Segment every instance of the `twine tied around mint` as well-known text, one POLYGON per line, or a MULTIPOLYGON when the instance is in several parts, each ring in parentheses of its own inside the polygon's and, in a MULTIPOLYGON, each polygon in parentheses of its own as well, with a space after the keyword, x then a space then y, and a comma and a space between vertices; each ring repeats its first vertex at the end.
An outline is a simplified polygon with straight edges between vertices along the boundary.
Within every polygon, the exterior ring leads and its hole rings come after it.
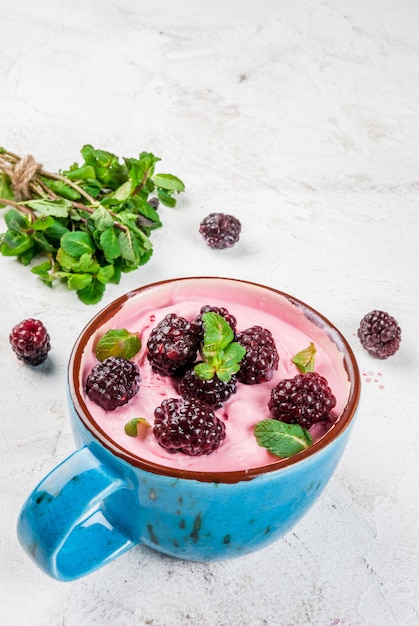
POLYGON ((42 170, 42 165, 36 162, 35 158, 30 154, 29 154, 12 163, 2 163, 1 169, 6 173, 10 180, 15 197, 18 202, 30 199, 31 195, 30 187, 31 183, 39 172, 42 170))

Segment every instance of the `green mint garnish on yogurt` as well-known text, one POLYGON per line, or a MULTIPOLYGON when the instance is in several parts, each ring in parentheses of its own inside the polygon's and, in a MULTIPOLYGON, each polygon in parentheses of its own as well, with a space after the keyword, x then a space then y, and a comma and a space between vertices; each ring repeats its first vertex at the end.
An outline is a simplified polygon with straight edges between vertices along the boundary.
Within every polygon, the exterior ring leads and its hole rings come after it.
POLYGON ((123 357, 128 360, 137 354, 141 347, 141 342, 137 334, 131 333, 125 329, 108 330, 97 342, 95 350, 96 356, 99 361, 103 361, 107 358, 112 356, 117 357, 123 357))
POLYGON ((195 375, 202 380, 211 380, 215 375, 223 382, 229 382, 232 376, 240 370, 240 362, 246 353, 246 349, 238 343, 234 341, 234 333, 231 327, 223 317, 214 312, 207 312, 202 315, 202 319, 204 330, 204 340, 200 350, 202 362, 198 363, 194 368, 195 375))
POLYGON ((261 447, 265 447, 271 453, 281 458, 286 458, 296 454, 306 449, 312 445, 313 441, 309 431, 296 424, 290 424, 274 419, 264 419, 255 425, 254 432, 257 442, 261 447))
POLYGON ((146 433, 151 426, 145 418, 140 417, 138 418, 134 418, 125 424, 124 429, 125 433, 129 436, 134 437, 141 436, 145 436, 146 433))
POLYGON ((314 343, 310 341, 310 345, 306 348, 297 353, 292 359, 292 361, 296 366, 301 373, 306 373, 314 371, 314 366, 316 350, 314 343))

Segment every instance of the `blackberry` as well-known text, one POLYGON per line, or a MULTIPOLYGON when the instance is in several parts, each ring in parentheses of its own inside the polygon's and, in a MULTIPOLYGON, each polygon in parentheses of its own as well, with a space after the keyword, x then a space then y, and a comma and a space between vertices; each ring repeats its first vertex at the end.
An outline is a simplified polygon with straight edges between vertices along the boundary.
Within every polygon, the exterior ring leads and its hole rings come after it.
POLYGON ((241 228, 241 222, 234 216, 222 213, 211 213, 201 221, 199 231, 205 241, 211 248, 218 249, 222 249, 232 247, 239 239, 241 228))
POLYGON ((200 311, 200 315, 196 318, 194 323, 198 325, 202 330, 203 328, 202 316, 204 313, 211 312, 216 313, 225 319, 232 329, 235 334, 236 329, 237 321, 235 317, 229 313, 227 309, 223 307, 217 307, 209 305, 204 305, 200 311))
POLYGON ((240 368, 237 377, 238 381, 247 384, 256 384, 267 381, 271 379, 274 371, 278 367, 279 357, 273 337, 270 331, 259 326, 253 326, 241 332, 236 335, 236 341, 242 345, 247 351, 240 364, 240 368))
POLYGON ((108 358, 94 366, 86 381, 86 392, 90 399, 107 411, 112 411, 125 404, 138 392, 140 384, 140 374, 138 366, 134 363, 122 357, 108 357, 108 358))
POLYGON ((315 423, 327 420, 330 416, 331 410, 336 406, 336 400, 330 388, 326 379, 315 372, 309 372, 305 374, 300 374, 291 379, 284 379, 272 390, 268 406, 273 418, 286 423, 297 424, 304 428, 308 429, 315 423))
POLYGON ((223 382, 215 375, 210 380, 202 380, 196 376, 193 369, 189 369, 178 382, 177 389, 179 394, 187 398, 198 400, 214 409, 219 409, 230 396, 236 392, 236 378, 234 375, 229 382, 223 382))
POLYGON ((190 322, 185 319, 174 314, 167 314, 163 320, 152 330, 147 343, 147 357, 154 371, 160 372, 164 375, 175 375, 184 370, 193 363, 196 357, 201 339, 201 330, 198 325, 190 322))
POLYGON ((372 355, 381 359, 385 359, 393 355, 398 351, 401 341, 401 330, 396 320, 386 312, 378 310, 374 310, 364 316, 360 323, 357 334, 363 347, 372 355))
POLYGON ((41 321, 33 318, 29 318, 22 321, 13 327, 9 335, 9 339, 11 346, 17 357, 25 363, 34 366, 39 365, 45 361, 51 348, 49 335, 45 327, 41 321))
POLYGON ((160 445, 171 453, 179 451, 191 456, 208 455, 215 451, 223 442, 226 436, 224 423, 215 415, 211 408, 195 400, 170 398, 165 400, 154 410, 155 419, 153 433, 160 445))

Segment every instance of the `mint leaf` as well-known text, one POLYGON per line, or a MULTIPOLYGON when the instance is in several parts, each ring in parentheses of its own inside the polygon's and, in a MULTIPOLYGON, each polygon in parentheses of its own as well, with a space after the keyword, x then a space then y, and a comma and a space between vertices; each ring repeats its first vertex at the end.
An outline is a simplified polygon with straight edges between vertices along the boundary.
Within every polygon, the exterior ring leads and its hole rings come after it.
POLYGON ((125 329, 111 329, 104 334, 98 341, 95 348, 96 357, 100 362, 111 356, 118 357, 123 357, 128 360, 137 354, 141 347, 141 342, 139 338, 135 333, 131 333, 125 329))
POLYGON ((62 173, 70 180, 80 182, 84 180, 93 179, 95 178, 95 171, 93 167, 88 165, 85 165, 81 167, 78 167, 77 164, 73 164, 70 169, 62 173))
POLYGON ((63 248, 59 247, 56 254, 56 259, 59 264, 63 268, 67 270, 71 270, 75 266, 78 261, 77 257, 71 255, 65 252, 63 248))
POLYGON ((55 219, 51 216, 41 216, 41 217, 35 220, 32 224, 32 229, 40 231, 46 231, 46 229, 51 227, 55 224, 55 219))
POLYGON ((124 425, 124 430, 127 435, 132 437, 136 437, 137 435, 144 436, 148 430, 151 426, 148 421, 144 418, 134 418, 132 419, 124 425))
POLYGON ((67 285, 70 290, 78 291, 83 289, 89 286, 92 282, 92 275, 87 273, 72 273, 68 275, 67 281, 67 285))
POLYGON ((16 231, 21 233, 30 228, 30 222, 28 218, 16 209, 9 209, 4 215, 4 219, 7 226, 10 231, 16 231))
POLYGON ((254 429, 254 433, 258 444, 263 447, 276 456, 282 458, 286 458, 307 449, 313 442, 312 438, 309 432, 297 424, 290 424, 279 421, 275 419, 266 419, 257 423, 254 429))
POLYGON ((132 189, 132 184, 129 180, 124 183, 117 189, 113 195, 113 198, 119 201, 124 201, 128 199, 130 197, 132 189))
POLYGON ((48 253, 54 253, 55 251, 55 247, 50 243, 42 232, 38 232, 34 231, 32 235, 33 242, 41 249, 48 253))
POLYGON ((46 220, 49 220, 45 227, 45 233, 50 237, 55 240, 60 241, 61 237, 66 233, 70 230, 66 227, 65 222, 58 219, 53 219, 53 222, 49 221, 53 218, 47 217, 46 220))
POLYGON ((224 382, 229 382, 233 374, 236 374, 240 368, 240 362, 246 353, 246 349, 240 344, 236 342, 231 342, 224 351, 221 351, 217 357, 216 374, 219 379, 224 382))
POLYGON ((223 317, 213 312, 207 312, 202 315, 202 319, 204 330, 204 345, 209 351, 214 350, 216 351, 224 348, 233 341, 234 337, 233 330, 223 317))
POLYGON ((121 252, 121 256, 127 261, 137 266, 140 262, 140 256, 138 242, 130 231, 126 230, 127 231, 121 231, 118 238, 119 243, 121 252))
POLYGON ((39 250, 36 246, 32 246, 19 254, 19 261, 25 266, 29 265, 35 257, 39 254, 39 250))
POLYGON ((202 315, 202 319, 204 330, 204 341, 200 351, 203 361, 194 367, 195 376, 203 380, 211 380, 215 374, 223 382, 229 382, 233 374, 237 373, 240 367, 239 363, 245 355, 246 351, 244 347, 233 341, 234 337, 234 333, 231 327, 223 317, 214 312, 207 312, 202 315))
POLYGON ((111 227, 103 231, 100 236, 100 243, 104 253, 106 259, 110 261, 117 258, 121 255, 121 248, 116 229, 111 227))
POLYGON ((181 192, 185 190, 184 183, 177 177, 170 174, 156 174, 152 180, 156 186, 165 190, 181 192))
POLYGON ((316 350, 314 343, 311 341, 309 346, 303 350, 297 353, 292 359, 292 361, 296 366, 301 373, 314 372, 314 366, 316 350))
POLYGON ((79 272, 93 273, 97 273, 100 269, 100 265, 93 259, 92 255, 88 253, 83 253, 76 263, 73 264, 72 269, 79 272))
POLYGON ((233 361, 240 362, 246 354, 246 349, 242 345, 237 342, 233 342, 228 345, 224 351, 224 359, 227 361, 233 361))
POLYGON ((26 251, 33 247, 34 243, 32 239, 29 235, 15 231, 7 231, 4 236, 2 246, 2 254, 5 256, 19 256, 26 251))
POLYGON ((195 375, 201 380, 210 380, 214 377, 215 371, 215 367, 205 362, 201 362, 196 364, 194 368, 195 375))
POLYGON ((49 273, 52 267, 52 265, 51 261, 45 261, 31 268, 31 272, 39 276, 45 280, 47 280, 49 276, 49 273))
MULTIPOLYGON (((61 179, 57 180, 49 180, 43 177, 42 182, 51 190, 56 194, 67 200, 76 201, 81 199, 81 194, 74 187, 69 185, 61 179)), ((53 203, 58 205, 62 201, 55 201, 54 199, 53 203)), ((71 208, 71 203, 68 207, 71 208)))
POLYGON ((67 217, 71 208, 71 202, 65 199, 60 200, 36 200, 28 201, 24 203, 32 209, 36 211, 41 215, 47 215, 60 218, 64 218, 67 217))
POLYGON ((234 374, 237 373, 240 367, 238 363, 234 363, 222 362, 217 368, 215 372, 216 375, 219 380, 226 383, 230 382, 231 379, 234 374))
POLYGON ((88 304, 95 304, 99 302, 102 298, 105 291, 105 285, 99 281, 93 278, 93 279, 89 285, 81 289, 77 290, 77 294, 79 298, 83 303, 88 304))
POLYGON ((145 220, 147 222, 148 228, 156 228, 162 226, 159 215, 156 209, 152 206, 145 200, 141 198, 136 198, 135 203, 136 212, 138 212, 139 216, 143 216, 146 220, 138 219, 137 217, 137 224, 139 220, 142 224, 145 220))
POLYGON ((124 165, 120 164, 117 156, 107 151, 95 149, 91 145, 87 144, 82 148, 81 153, 85 160, 85 164, 90 166, 94 169, 95 175, 98 181, 109 188, 116 190, 121 184, 127 180, 128 176, 127 168, 124 165))
POLYGON ((100 267, 96 273, 96 277, 98 281, 105 285, 111 281, 113 277, 114 273, 114 266, 111 264, 108 265, 100 267))
POLYGON ((65 233, 61 239, 61 246, 66 253, 74 257, 79 257, 85 253, 93 253, 95 250, 95 245, 93 240, 88 233, 81 231, 77 231, 65 233))
MULTIPOLYGON (((5 199, 14 200, 14 195, 10 179, 7 175, 0 171, 0 197, 5 199)), ((5 204, 0 204, 0 208, 6 206, 5 204)))
POLYGON ((101 232, 105 231, 109 228, 113 226, 114 220, 110 213, 104 206, 101 205, 96 208, 92 214, 92 219, 96 229, 101 232))

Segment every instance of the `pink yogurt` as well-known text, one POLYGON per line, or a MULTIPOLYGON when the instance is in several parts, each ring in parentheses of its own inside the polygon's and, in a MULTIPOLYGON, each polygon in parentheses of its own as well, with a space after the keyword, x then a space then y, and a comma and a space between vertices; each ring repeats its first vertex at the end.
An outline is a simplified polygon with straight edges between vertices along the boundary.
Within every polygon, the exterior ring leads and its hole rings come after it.
POLYGON ((337 401, 331 423, 313 427, 311 433, 315 441, 319 439, 339 418, 348 401, 350 386, 340 350, 338 333, 324 324, 324 329, 310 321, 312 314, 276 292, 247 283, 226 281, 218 282, 213 279, 203 279, 198 282, 169 283, 156 291, 152 288, 140 292, 127 300, 115 315, 101 326, 86 344, 81 361, 80 376, 83 389, 88 374, 97 362, 94 352, 95 343, 107 330, 124 328, 139 334, 142 344, 141 351, 132 359, 139 365, 141 376, 140 390, 129 403, 112 411, 105 411, 84 395, 84 401, 96 425, 119 446, 140 458, 168 467, 197 471, 233 471, 265 466, 279 459, 257 444, 253 432, 256 422, 270 417, 268 406, 271 390, 281 379, 290 378, 299 373, 291 358, 314 341, 316 349, 315 370, 327 379, 337 401), (237 332, 256 325, 269 329, 275 340, 280 359, 278 368, 271 381, 257 385, 238 384, 237 391, 216 413, 226 424, 226 438, 221 446, 210 455, 191 457, 182 453, 169 453, 157 443, 150 428, 145 436, 131 437, 124 432, 124 425, 133 418, 144 417, 152 426, 154 422, 154 410, 164 399, 178 396, 171 379, 153 372, 146 357, 146 345, 151 329, 169 313, 174 313, 192 321, 199 315, 201 307, 207 304, 226 308, 237 318, 237 332))

